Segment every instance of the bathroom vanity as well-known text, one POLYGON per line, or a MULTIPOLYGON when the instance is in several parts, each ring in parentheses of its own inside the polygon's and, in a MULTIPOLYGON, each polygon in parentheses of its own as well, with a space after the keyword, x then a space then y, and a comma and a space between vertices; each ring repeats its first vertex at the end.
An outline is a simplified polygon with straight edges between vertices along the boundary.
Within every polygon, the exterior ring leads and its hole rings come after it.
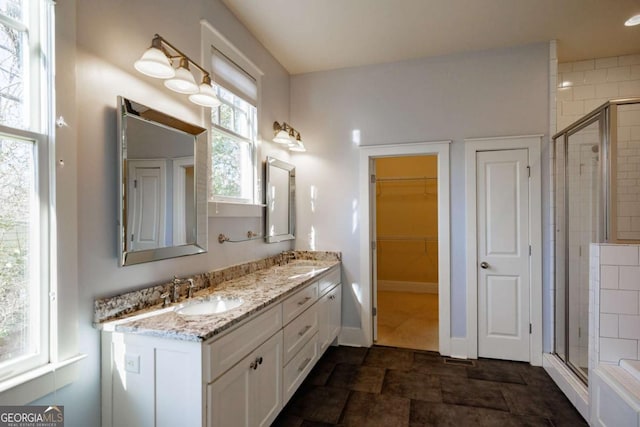
POLYGON ((244 301, 240 306, 220 314, 181 316, 172 306, 148 310, 119 320, 102 323, 102 414, 104 426, 269 426, 327 348, 338 336, 341 323, 340 261, 320 261, 293 261, 284 265, 267 268, 222 283, 211 290, 206 289, 196 294, 196 302, 213 296, 239 298, 244 301))

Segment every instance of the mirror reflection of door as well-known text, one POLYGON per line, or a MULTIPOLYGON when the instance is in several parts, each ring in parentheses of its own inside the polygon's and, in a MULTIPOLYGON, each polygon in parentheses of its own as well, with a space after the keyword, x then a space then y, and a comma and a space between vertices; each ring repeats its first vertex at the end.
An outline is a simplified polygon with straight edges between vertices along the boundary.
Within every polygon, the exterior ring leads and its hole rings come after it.
POLYGON ((130 250, 141 250, 152 249, 165 246, 166 238, 166 162, 162 160, 128 160, 128 174, 129 214, 128 223, 131 224, 130 233, 127 237, 130 250))
POLYGON ((268 234, 272 236, 287 234, 289 233, 289 171, 280 168, 272 167, 270 171, 269 194, 269 208, 272 220, 268 234))
POLYGON ((173 228, 173 246, 194 243, 196 238, 195 205, 194 161, 193 157, 178 158, 173 160, 173 228))

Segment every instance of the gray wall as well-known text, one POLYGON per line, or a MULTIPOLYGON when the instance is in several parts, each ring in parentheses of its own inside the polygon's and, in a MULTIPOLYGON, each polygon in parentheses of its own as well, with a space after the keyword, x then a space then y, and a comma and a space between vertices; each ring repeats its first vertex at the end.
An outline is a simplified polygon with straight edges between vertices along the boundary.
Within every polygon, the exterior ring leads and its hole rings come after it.
MULTIPOLYGON (((246 235, 247 230, 262 230, 262 218, 213 218, 209 220, 210 250, 205 254, 121 268, 117 261, 116 97, 121 95, 192 123, 204 126, 202 111, 184 97, 166 90, 160 80, 149 78, 135 71, 133 64, 149 45, 154 34, 159 33, 200 64, 201 29, 200 19, 207 19, 263 71, 261 135, 271 140, 273 120, 289 120, 289 75, 219 0, 136 0, 75 0, 60 2, 56 5, 58 36, 58 114, 64 114, 71 127, 59 131, 59 154, 65 156, 64 176, 59 177, 64 192, 61 201, 70 203, 61 208, 68 216, 60 215, 60 254, 63 261, 60 285, 65 296, 61 303, 78 310, 78 326, 68 324, 62 339, 78 339, 80 352, 88 354, 88 358, 81 362, 80 377, 72 384, 36 402, 43 404, 55 403, 65 405, 66 425, 72 427, 100 426, 100 372, 99 333, 92 325, 94 299, 170 280, 175 275, 184 276, 267 256, 292 248, 292 242, 268 245, 259 240, 245 243, 219 245, 215 237, 221 232, 233 237, 246 235), (59 73, 67 70, 69 78, 59 73)), ((272 143, 262 143, 260 151, 261 160, 268 154, 287 161, 290 155, 272 143)))
MULTIPOLYGON (((487 51, 297 75, 291 77, 291 123, 302 131, 308 152, 294 159, 297 171, 298 223, 297 249, 310 248, 312 233, 317 249, 343 251, 343 264, 347 284, 359 283, 359 233, 352 225, 359 212, 369 207, 359 206, 358 167, 359 149, 352 141, 352 130, 360 130, 362 145, 391 144, 424 141, 451 140, 451 318, 452 336, 466 337, 466 329, 464 151, 464 138, 536 134, 548 134, 548 82, 549 52, 548 43, 515 48, 487 51), (310 189, 316 187, 316 211, 311 210, 310 189)), ((346 292, 343 301, 343 322, 344 326, 361 327, 358 310, 352 293, 346 292)), ((548 165, 544 165, 543 176, 548 181, 548 165)), ((548 159, 545 144, 543 158, 548 159)))

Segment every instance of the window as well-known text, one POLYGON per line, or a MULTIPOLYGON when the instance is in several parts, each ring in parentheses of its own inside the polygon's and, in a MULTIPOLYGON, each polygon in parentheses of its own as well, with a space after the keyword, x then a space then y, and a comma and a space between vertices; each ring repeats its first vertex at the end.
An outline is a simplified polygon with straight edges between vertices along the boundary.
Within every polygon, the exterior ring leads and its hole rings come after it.
POLYGON ((49 34, 52 11, 49 3, 42 0, 0 0, 0 381, 49 362, 49 260, 50 200, 48 138, 45 132, 50 127, 46 124, 51 112, 50 70, 45 70, 45 64, 50 64, 51 38, 49 34))
MULTIPOLYGON (((260 178, 257 173, 258 143, 258 130, 261 78, 263 73, 220 33, 207 22, 202 20, 203 45, 207 50, 202 53, 208 56, 212 73, 213 85, 221 102, 219 107, 212 109, 211 116, 211 177, 209 202, 229 202, 248 205, 239 209, 245 214, 251 214, 253 206, 261 200, 260 187, 260 178)), ((214 209, 218 215, 218 206, 214 209)))
POLYGON ((212 156, 211 191, 210 200, 254 203, 255 176, 255 144, 257 133, 257 112, 256 107, 230 91, 218 85, 215 85, 216 93, 221 102, 220 106, 212 110, 212 156))

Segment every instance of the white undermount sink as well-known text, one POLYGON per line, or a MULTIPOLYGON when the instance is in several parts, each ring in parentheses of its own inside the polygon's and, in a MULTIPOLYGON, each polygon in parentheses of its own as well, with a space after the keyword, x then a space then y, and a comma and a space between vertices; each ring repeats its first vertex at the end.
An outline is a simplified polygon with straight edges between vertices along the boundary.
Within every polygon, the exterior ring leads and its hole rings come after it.
POLYGON ((175 308, 175 312, 180 315, 185 316, 208 315, 212 315, 224 313, 238 307, 245 302, 242 298, 223 297, 217 296, 213 296, 203 300, 183 303, 175 308))

